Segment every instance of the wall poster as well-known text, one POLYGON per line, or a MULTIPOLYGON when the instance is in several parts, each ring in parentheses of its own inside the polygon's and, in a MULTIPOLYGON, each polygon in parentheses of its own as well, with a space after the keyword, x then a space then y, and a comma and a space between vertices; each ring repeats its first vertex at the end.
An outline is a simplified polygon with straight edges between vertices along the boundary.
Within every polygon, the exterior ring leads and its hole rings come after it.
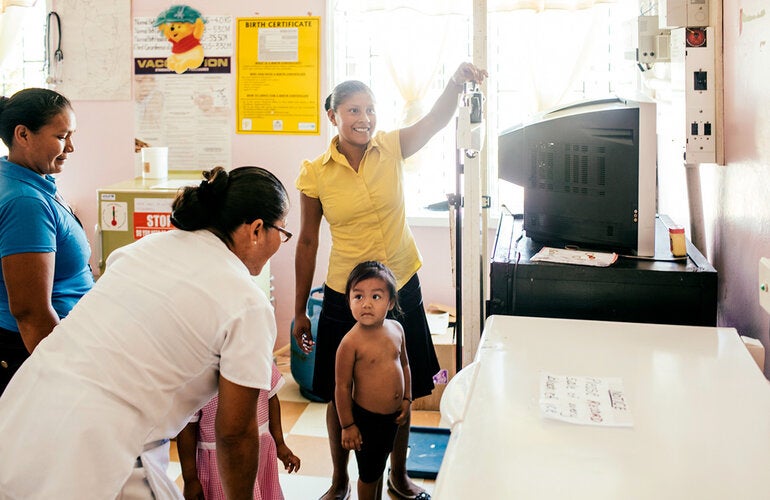
POLYGON ((161 12, 155 17, 134 17, 133 22, 134 91, 136 146, 168 146, 169 171, 194 171, 207 170, 219 165, 227 168, 231 165, 232 95, 233 16, 224 15, 205 15, 187 6, 175 5, 161 12))
POLYGON ((60 80, 56 78, 52 83, 56 85, 55 89, 72 100, 130 100, 130 85, 131 75, 130 66, 121 63, 130 58, 131 52, 130 28, 131 4, 123 0, 69 0, 57 1, 55 6, 61 20, 61 47, 63 51, 60 80))
POLYGON ((237 133, 316 135, 320 134, 320 17, 258 17, 237 19, 237 133))

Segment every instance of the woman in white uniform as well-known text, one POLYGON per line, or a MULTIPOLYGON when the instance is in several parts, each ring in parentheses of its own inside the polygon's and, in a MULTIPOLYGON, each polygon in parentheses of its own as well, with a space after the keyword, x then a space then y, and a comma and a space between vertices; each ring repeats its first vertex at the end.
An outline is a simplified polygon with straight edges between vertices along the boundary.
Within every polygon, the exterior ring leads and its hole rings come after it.
POLYGON ((191 415, 218 393, 220 403, 216 424, 220 472, 229 499, 251 498, 257 469, 259 437, 255 414, 258 392, 270 389, 272 353, 276 335, 274 312, 265 294, 252 279, 291 234, 284 228, 289 199, 284 187, 274 175, 258 167, 240 167, 228 172, 219 167, 205 173, 200 186, 185 188, 173 202, 172 222, 179 229, 149 236, 111 253, 104 275, 24 363, 0 399, 0 499, 47 499, 182 498, 177 488, 166 476, 162 461, 167 458, 167 437, 177 435, 191 415))

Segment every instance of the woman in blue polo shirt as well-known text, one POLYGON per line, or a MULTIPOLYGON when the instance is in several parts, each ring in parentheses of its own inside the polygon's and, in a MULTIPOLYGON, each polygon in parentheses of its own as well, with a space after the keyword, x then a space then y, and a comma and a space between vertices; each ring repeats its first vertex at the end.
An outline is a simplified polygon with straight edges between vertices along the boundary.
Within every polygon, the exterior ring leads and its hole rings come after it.
POLYGON ((39 88, 30 88, 18 92, 10 97, 0 97, 0 137, 9 150, 8 156, 0 158, 0 260, 2 264, 0 279, 0 394, 24 360, 93 285, 93 276, 89 265, 90 249, 84 229, 74 214, 58 194, 53 175, 61 172, 69 154, 75 151, 71 139, 76 127, 75 116, 69 101, 55 91, 39 88))

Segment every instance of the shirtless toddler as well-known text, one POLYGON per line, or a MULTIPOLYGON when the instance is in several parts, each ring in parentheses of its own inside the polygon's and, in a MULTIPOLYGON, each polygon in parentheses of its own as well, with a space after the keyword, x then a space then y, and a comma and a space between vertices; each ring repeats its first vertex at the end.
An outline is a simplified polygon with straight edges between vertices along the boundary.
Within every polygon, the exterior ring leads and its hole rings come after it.
POLYGON ((335 399, 338 416, 342 429, 341 444, 346 449, 355 451, 359 469, 358 496, 361 500, 382 498, 382 476, 388 455, 392 449, 397 427, 409 417, 411 398, 411 381, 403 328, 397 321, 385 318, 391 310, 398 311, 396 281, 390 270, 379 262, 368 261, 355 266, 348 279, 346 294, 356 324, 344 337, 337 351, 335 375, 336 379, 335 399))

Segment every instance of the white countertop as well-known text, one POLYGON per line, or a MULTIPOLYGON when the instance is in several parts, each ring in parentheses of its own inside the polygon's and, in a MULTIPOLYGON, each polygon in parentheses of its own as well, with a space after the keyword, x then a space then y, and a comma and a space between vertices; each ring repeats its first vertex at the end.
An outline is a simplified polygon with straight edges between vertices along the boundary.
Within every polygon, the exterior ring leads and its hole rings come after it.
POLYGON ((489 317, 472 371, 464 406, 454 426, 433 495, 440 500, 484 498, 505 499, 770 499, 770 387, 734 329, 501 316, 489 317), (542 372, 566 375, 621 378, 633 418, 633 428, 576 425, 540 417, 539 384, 542 372))

